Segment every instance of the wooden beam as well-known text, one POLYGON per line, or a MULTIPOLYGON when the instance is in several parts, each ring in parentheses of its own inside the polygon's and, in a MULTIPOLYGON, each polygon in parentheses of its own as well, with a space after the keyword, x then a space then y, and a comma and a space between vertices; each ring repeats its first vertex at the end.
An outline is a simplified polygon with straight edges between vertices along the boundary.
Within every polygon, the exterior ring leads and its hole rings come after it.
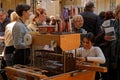
POLYGON ((77 64, 77 69, 82 70, 88 70, 100 72, 107 72, 107 67, 103 67, 95 65, 83 65, 79 64, 78 66, 77 64))

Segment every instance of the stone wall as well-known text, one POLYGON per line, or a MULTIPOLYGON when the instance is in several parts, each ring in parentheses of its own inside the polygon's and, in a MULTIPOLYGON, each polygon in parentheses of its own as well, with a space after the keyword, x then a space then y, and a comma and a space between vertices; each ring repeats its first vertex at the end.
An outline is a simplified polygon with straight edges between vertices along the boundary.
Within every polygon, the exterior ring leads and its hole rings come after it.
MULTIPOLYGON (((48 16, 52 15, 56 16, 57 15, 61 15, 62 8, 66 5, 75 5, 84 6, 85 2, 85 1, 89 1, 87 0, 58 0, 51 2, 51 0, 43 0, 42 4, 39 4, 39 7, 44 7, 46 10, 48 16), (42 5, 43 4, 45 5, 42 5)), ((118 4, 120 4, 120 0, 91 0, 95 2, 95 7, 96 5, 95 10, 95 11, 98 15, 101 11, 105 11, 113 9, 112 6, 113 4, 114 6, 114 7, 118 4), (113 1, 114 1, 114 4, 110 3, 113 1)), ((6 11, 10 8, 16 9, 15 8, 18 3, 25 3, 30 4, 33 10, 37 7, 38 7, 36 3, 37 0, 0 0, 0 1, 2 4, 0 6, 2 6, 6 11), (34 5, 33 7, 33 3, 34 1, 34 5)))

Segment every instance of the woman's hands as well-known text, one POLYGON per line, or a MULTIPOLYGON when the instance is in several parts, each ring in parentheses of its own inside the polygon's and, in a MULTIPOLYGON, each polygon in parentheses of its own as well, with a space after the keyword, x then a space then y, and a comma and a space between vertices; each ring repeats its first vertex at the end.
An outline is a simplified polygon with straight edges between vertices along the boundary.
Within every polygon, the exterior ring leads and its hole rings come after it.
POLYGON ((83 62, 87 61, 87 58, 85 57, 77 57, 76 60, 76 65, 79 65, 81 63, 79 62, 83 62))
POLYGON ((86 57, 79 57, 79 60, 82 61, 86 61, 86 57))

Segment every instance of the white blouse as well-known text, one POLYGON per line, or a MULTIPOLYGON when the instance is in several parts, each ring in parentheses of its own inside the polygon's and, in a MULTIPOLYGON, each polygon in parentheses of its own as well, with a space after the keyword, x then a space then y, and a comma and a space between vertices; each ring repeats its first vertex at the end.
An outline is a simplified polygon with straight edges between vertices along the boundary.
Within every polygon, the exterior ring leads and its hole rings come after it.
POLYGON ((105 63, 106 60, 104 55, 102 51, 99 47, 94 47, 94 45, 91 49, 87 50, 82 47, 77 49, 77 54, 76 52, 77 57, 87 57, 87 61, 93 61, 97 62, 101 64, 105 63))
POLYGON ((13 27, 16 22, 17 21, 13 22, 12 22, 7 25, 6 24, 5 33, 5 37, 4 35, 5 41, 5 46, 12 46, 13 44, 13 40, 12 31, 13 27))

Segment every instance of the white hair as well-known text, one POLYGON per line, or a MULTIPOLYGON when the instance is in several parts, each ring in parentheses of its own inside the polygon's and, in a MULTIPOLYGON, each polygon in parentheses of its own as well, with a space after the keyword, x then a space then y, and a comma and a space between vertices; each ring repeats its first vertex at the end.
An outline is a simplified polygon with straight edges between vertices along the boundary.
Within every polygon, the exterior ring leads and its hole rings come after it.
POLYGON ((76 21, 81 19, 82 21, 83 19, 84 18, 80 15, 77 15, 73 16, 73 23, 76 22, 76 21))

